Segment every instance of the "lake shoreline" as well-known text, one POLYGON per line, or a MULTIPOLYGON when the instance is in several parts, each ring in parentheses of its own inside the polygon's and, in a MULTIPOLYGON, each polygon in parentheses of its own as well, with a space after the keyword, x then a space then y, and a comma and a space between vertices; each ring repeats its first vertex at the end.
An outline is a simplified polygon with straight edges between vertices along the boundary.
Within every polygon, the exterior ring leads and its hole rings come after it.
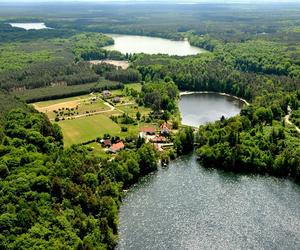
POLYGON ((207 91, 182 91, 181 93, 180 91, 180 96, 196 94, 216 94, 224 96, 227 96, 238 100, 242 102, 248 106, 251 104, 246 100, 242 98, 229 94, 223 92, 207 91))

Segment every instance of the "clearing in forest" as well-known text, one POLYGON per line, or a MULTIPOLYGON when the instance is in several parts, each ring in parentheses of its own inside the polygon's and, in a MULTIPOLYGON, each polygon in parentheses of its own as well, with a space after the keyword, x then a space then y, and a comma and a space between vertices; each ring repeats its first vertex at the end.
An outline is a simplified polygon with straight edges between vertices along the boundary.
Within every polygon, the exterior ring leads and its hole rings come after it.
POLYGON ((120 134, 121 130, 120 126, 114 122, 108 117, 100 114, 101 115, 96 115, 85 117, 74 119, 61 121, 58 123, 62 130, 64 136, 64 140, 65 146, 69 146, 73 144, 77 144, 89 141, 102 136, 106 133, 113 134, 111 135, 116 135, 120 134))

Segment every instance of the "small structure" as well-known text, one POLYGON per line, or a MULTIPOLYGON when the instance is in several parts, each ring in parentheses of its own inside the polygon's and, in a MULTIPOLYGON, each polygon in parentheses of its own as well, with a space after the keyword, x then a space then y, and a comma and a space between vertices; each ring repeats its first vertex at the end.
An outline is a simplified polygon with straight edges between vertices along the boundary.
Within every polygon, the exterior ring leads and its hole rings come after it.
POLYGON ((169 135, 170 133, 170 128, 169 124, 165 122, 166 123, 163 123, 160 127, 160 131, 161 135, 169 135))
POLYGON ((102 93, 103 97, 105 98, 109 98, 111 96, 111 92, 107 90, 104 90, 102 93))
POLYGON ((123 142, 121 141, 119 142, 111 145, 111 146, 109 150, 109 152, 114 153, 116 153, 120 151, 125 148, 125 146, 123 142))
POLYGON ((121 101, 120 97, 116 97, 114 98, 113 99, 114 104, 115 103, 119 103, 121 101))
POLYGON ((156 131, 157 130, 153 127, 145 127, 141 129, 141 132, 147 135, 155 135, 156 131))
POLYGON ((108 139, 107 139, 103 141, 103 146, 106 147, 111 147, 111 141, 108 139))

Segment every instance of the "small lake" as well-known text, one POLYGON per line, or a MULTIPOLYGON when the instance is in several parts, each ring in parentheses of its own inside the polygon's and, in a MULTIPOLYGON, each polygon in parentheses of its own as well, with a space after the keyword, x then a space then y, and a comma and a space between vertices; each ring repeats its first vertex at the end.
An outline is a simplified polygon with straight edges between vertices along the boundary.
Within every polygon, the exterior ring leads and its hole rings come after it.
POLYGON ((244 104, 240 99, 234 98, 230 96, 223 95, 216 93, 194 93, 192 94, 187 94, 181 95, 179 105, 179 109, 181 113, 182 120, 182 124, 197 127, 202 124, 218 120, 224 115, 226 118, 234 116, 238 114, 244 104))
MULTIPOLYGON (((283 249, 291 250, 300 248, 300 186, 289 180, 257 175, 241 175, 224 172, 220 170, 203 168, 197 161, 195 155, 189 155, 172 161, 167 168, 161 168, 156 172, 146 176, 135 185, 129 189, 122 203, 119 214, 120 218, 119 231, 120 239, 117 249, 144 249, 170 249, 174 250, 189 249, 193 250, 198 249, 283 249)), ((190 95, 181 97, 181 112, 184 117, 186 108, 182 108, 182 102, 193 104, 197 110, 202 108, 202 112, 197 111, 199 115, 203 112, 212 114, 216 113, 215 117, 209 115, 199 120, 189 119, 194 125, 207 122, 213 119, 218 119, 221 114, 228 117, 235 114, 240 104, 235 103, 237 99, 215 94, 190 95), (225 104, 229 109, 223 109, 225 104)))
POLYGON ((156 54, 163 54, 183 56, 190 55, 195 55, 200 53, 207 52, 204 50, 190 45, 189 41, 174 41, 166 39, 161 38, 141 36, 128 35, 110 34, 106 34, 113 38, 115 43, 112 45, 104 47, 104 49, 111 50, 116 50, 124 54, 128 53, 129 54, 137 53, 156 54))
POLYGON ((13 27, 22 28, 26 30, 37 30, 44 29, 48 29, 50 28, 46 26, 45 23, 8 23, 13 27))

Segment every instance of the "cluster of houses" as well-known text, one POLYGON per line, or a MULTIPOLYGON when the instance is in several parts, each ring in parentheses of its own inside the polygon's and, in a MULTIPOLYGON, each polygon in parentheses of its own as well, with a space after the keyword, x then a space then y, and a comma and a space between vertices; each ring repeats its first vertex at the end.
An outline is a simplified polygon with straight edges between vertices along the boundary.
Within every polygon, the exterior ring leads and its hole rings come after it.
MULTIPOLYGON (((167 143, 168 139, 167 138, 171 131, 171 129, 170 125, 166 122, 162 124, 161 124, 158 132, 157 128, 151 126, 145 127, 144 127, 140 130, 139 137, 145 139, 146 142, 148 142, 152 143, 156 147, 158 151, 162 151, 162 147, 160 146, 164 143, 167 143)), ((123 141, 119 141, 115 143, 112 143, 110 139, 102 139, 101 142, 102 146, 105 147, 107 152, 112 153, 116 153, 124 149, 125 145, 123 141)), ((108 90, 104 90, 102 93, 103 99, 107 99, 112 97, 112 93, 108 90)), ((111 100, 115 103, 119 103, 121 101, 120 97, 115 97, 111 100)))
POLYGON ((170 133, 171 132, 171 128, 169 124, 167 123, 163 123, 160 127, 159 131, 158 133, 155 127, 146 127, 142 128, 139 134, 140 137, 145 139, 146 142, 151 142, 155 146, 158 151, 163 151, 162 147, 161 147, 163 143, 167 143, 168 140, 167 137, 170 133))
MULTIPOLYGON (((166 123, 165 123, 160 126, 159 133, 155 127, 144 127, 140 130, 139 137, 143 138, 147 142, 153 143, 153 144, 158 151, 163 151, 162 147, 162 143, 163 144, 168 142, 167 136, 170 134, 171 130, 170 125, 166 123)), ((101 142, 102 146, 106 148, 106 151, 113 154, 117 153, 125 148, 125 146, 124 142, 120 140, 114 143, 109 139, 102 139, 101 142)))
POLYGON ((155 127, 143 127, 140 132, 139 136, 145 139, 149 139, 149 141, 166 139, 166 135, 167 136, 170 134, 171 128, 169 124, 165 122, 166 123, 161 124, 160 127, 160 131, 158 134, 155 127))
MULTIPOLYGON (((106 99, 112 97, 112 93, 108 90, 104 90, 102 93, 103 98, 106 99)), ((119 103, 121 100, 122 99, 118 96, 115 97, 111 100, 115 103, 119 103)))

